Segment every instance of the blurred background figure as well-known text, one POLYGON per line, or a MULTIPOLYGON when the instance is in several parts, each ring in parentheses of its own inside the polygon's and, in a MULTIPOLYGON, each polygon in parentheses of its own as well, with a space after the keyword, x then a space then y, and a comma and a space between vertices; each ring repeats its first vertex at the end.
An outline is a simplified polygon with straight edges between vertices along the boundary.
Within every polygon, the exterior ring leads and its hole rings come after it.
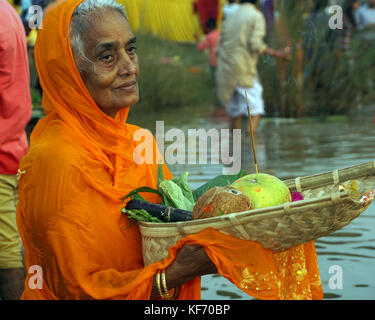
POLYGON ((292 52, 293 62, 280 59, 277 60, 279 96, 279 103, 274 106, 282 116, 289 112, 293 112, 295 116, 300 117, 304 115, 305 111, 305 105, 303 97, 303 88, 304 60, 303 41, 305 34, 302 28, 297 28, 293 25, 301 26, 307 17, 305 12, 309 12, 309 2, 293 2, 280 0, 274 2, 273 6, 274 14, 274 31, 271 38, 277 47, 282 47, 287 48, 292 52), (299 11, 299 15, 296 15, 293 10, 299 11), (293 94, 289 94, 291 90, 293 90, 293 94))
POLYGON ((267 40, 271 39, 274 31, 275 25, 275 19, 274 4, 275 0, 261 0, 260 3, 260 7, 265 17, 266 21, 267 36, 266 37, 267 40))
POLYGON ((314 0, 314 9, 306 20, 304 28, 305 30, 305 35, 304 44, 306 55, 306 63, 313 65, 310 70, 312 74, 319 72, 319 65, 322 60, 322 58, 327 57, 323 54, 328 53, 328 46, 332 46, 332 41, 333 37, 329 35, 329 27, 328 29, 329 16, 327 13, 326 9, 328 5, 328 0, 314 0))
MULTIPOLYGON (((266 35, 266 24, 265 19, 261 11, 255 7, 256 0, 240 0, 240 6, 242 6, 226 19, 222 26, 218 48, 218 59, 217 82, 218 96, 221 103, 225 106, 228 113, 231 117, 231 129, 241 129, 243 116, 250 116, 255 134, 261 117, 264 113, 263 89, 257 69, 259 55, 264 54, 268 54, 275 57, 288 57, 287 53, 283 51, 276 51, 268 47, 264 42, 264 38, 266 35), (251 115, 248 114, 245 92, 246 90, 251 113, 251 115)), ((250 133, 250 128, 248 127, 246 132, 250 133)))
POLYGON ((369 38, 367 39, 371 40, 375 40, 375 0, 367 0, 364 4, 359 7, 355 14, 356 23, 357 23, 359 30, 366 32, 364 36, 369 38))
MULTIPOLYGON (((206 27, 207 33, 203 41, 197 44, 197 48, 201 51, 207 50, 208 52, 208 57, 211 70, 214 77, 217 65, 217 58, 216 51, 219 38, 219 30, 217 29, 216 20, 212 18, 206 21, 206 27)), ((196 34, 195 36, 196 40, 198 40, 198 36, 196 34)))
MULTIPOLYGON (((332 86, 335 84, 331 81, 332 73, 331 66, 335 65, 337 58, 334 53, 337 46, 337 41, 342 30, 328 28, 330 16, 328 13, 328 0, 315 0, 313 9, 311 13, 304 23, 305 36, 303 41, 305 76, 308 80, 308 84, 312 93, 313 91, 316 99, 323 99, 319 97, 333 91, 332 86)), ((323 116, 331 113, 331 107, 321 104, 316 104, 316 116, 323 116)))
MULTIPOLYGON (((209 19, 206 23, 206 28, 208 32, 205 36, 203 41, 197 43, 198 50, 202 51, 206 51, 208 55, 208 60, 210 67, 212 78, 212 83, 215 84, 215 78, 217 66, 217 46, 219 39, 220 34, 218 29, 217 24, 215 19, 209 19)), ((222 107, 216 98, 213 104, 213 117, 219 122, 226 121, 228 116, 224 108, 222 107)), ((194 35, 196 41, 199 41, 199 38, 197 34, 194 35)), ((216 87, 212 89, 216 91, 216 87)), ((214 95, 217 97, 217 94, 214 95)))
POLYGON ((223 20, 224 20, 228 17, 239 8, 239 1, 241 0, 228 0, 228 1, 223 7, 223 20))
POLYGON ((20 10, 21 19, 24 25, 24 27, 26 31, 26 36, 30 31, 26 18, 28 15, 29 8, 32 6, 32 1, 30 0, 20 0, 21 3, 20 10))
POLYGON ((16 223, 16 207, 18 199, 17 192, 17 175, 20 159, 27 153, 28 145, 25 128, 31 116, 30 78, 25 33, 21 20, 18 14, 6 0, 0 0, 0 124, 0 299, 19 299, 23 290, 25 274, 21 251, 21 242, 16 223))
POLYGON ((219 4, 219 0, 198 0, 193 3, 193 6, 194 12, 198 14, 200 19, 201 26, 205 35, 209 32, 207 27, 206 25, 208 20, 213 19, 217 22, 218 16, 219 4))
POLYGON ((357 30, 357 24, 355 18, 356 13, 360 5, 360 0, 345 0, 343 7, 343 13, 344 11, 343 20, 343 29, 340 33, 340 38, 339 55, 344 55, 350 61, 350 65, 353 66, 354 61, 353 60, 352 44, 353 38, 357 30))
POLYGON ((21 17, 26 33, 27 37, 32 30, 31 28, 30 30, 30 26, 29 24, 30 20, 35 13, 35 11, 29 9, 33 6, 38 6, 44 11, 46 8, 49 2, 48 0, 20 0, 21 6, 21 17))
MULTIPOLYGON (((374 52, 375 44, 375 0, 366 0, 356 11, 354 15, 356 23, 359 33, 359 37, 361 41, 360 52, 374 52)), ((364 92, 367 94, 374 91, 374 81, 372 77, 367 77, 365 83, 366 87, 364 92)), ((375 56, 373 53, 369 58, 371 61, 369 68, 374 69, 375 65, 375 56)), ((375 117, 374 122, 375 124, 375 117)))
POLYGON ((358 53, 354 44, 356 34, 358 30, 357 25, 355 18, 356 11, 357 11, 360 5, 360 0, 345 0, 343 4, 343 29, 339 31, 338 43, 336 47, 335 55, 339 64, 346 66, 346 70, 343 72, 343 76, 353 78, 353 83, 352 87, 354 92, 353 93, 356 97, 354 100, 357 105, 359 105, 360 97, 360 93, 358 89, 361 85, 354 77, 356 70, 355 71, 356 56, 358 53))
MULTIPOLYGON (((30 24, 31 19, 33 19, 33 24, 36 22, 32 16, 37 12, 30 7, 34 6, 38 6, 42 9, 43 15, 49 3, 54 1, 46 0, 20 0, 21 6, 21 19, 25 30, 28 50, 30 59, 33 59, 33 50, 36 42, 37 36, 37 28, 30 24)), ((38 94, 42 97, 42 90, 41 86, 39 82, 39 78, 36 73, 35 78, 35 82, 33 86, 38 94)))

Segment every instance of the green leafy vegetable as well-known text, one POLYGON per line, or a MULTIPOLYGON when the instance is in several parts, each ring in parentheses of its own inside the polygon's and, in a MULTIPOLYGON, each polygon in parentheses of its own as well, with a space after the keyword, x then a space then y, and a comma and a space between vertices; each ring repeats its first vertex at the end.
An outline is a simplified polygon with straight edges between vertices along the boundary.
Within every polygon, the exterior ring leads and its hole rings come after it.
POLYGON ((164 222, 159 219, 150 215, 147 211, 142 209, 130 210, 123 208, 122 211, 122 213, 124 213, 128 215, 128 216, 131 220, 139 222, 140 221, 161 223, 164 222))
POLYGON ((166 194, 165 195, 163 191, 160 186, 160 185, 164 180, 163 168, 161 162, 158 167, 158 177, 157 175, 158 181, 158 189, 161 194, 162 200, 161 204, 170 207, 174 207, 174 205, 172 201, 170 200, 169 199, 166 194))
POLYGON ((177 177, 173 177, 171 180, 177 184, 180 187, 183 194, 190 202, 194 204, 195 202, 194 198, 193 193, 188 183, 188 177, 189 173, 188 172, 184 172, 179 178, 177 177))
POLYGON ((160 183, 160 187, 163 193, 164 194, 165 194, 169 201, 171 201, 173 205, 173 207, 189 211, 192 211, 195 203, 190 201, 188 198, 186 198, 183 192, 181 187, 178 184, 171 180, 164 180, 164 181, 160 183))
POLYGON ((246 176, 246 172, 245 170, 241 170, 238 174, 234 175, 221 175, 216 177, 205 184, 201 186, 193 192, 193 195, 194 201, 197 201, 205 192, 214 187, 223 187, 231 184, 240 178, 246 176))
MULTIPOLYGON (((231 184, 240 178, 246 175, 246 170, 241 170, 237 175, 224 175, 218 176, 208 182, 197 189, 193 192, 190 187, 188 181, 189 172, 185 172, 179 177, 174 177, 169 180, 164 180, 163 168, 161 164, 159 164, 157 175, 158 183, 158 190, 148 187, 140 187, 130 192, 124 197, 123 201, 130 197, 136 200, 147 201, 139 193, 153 193, 159 195, 163 201, 160 204, 170 207, 190 211, 192 211, 197 200, 201 196, 210 189, 214 187, 222 187, 231 184)), ((122 212, 128 215, 132 221, 163 222, 159 218, 154 217, 145 210, 144 209, 130 210, 123 208, 122 212)), ((220 212, 220 215, 225 213, 220 212)))

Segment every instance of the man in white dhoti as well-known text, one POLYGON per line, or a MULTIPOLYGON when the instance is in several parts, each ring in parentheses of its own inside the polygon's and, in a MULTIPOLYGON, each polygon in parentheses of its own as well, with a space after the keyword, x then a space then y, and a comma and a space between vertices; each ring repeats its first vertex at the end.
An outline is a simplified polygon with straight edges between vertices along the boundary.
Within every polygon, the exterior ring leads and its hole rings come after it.
MULTIPOLYGON (((268 47, 263 40, 266 35, 266 23, 262 12, 255 7, 256 0, 241 0, 239 9, 232 14, 223 22, 217 51, 218 53, 218 65, 216 77, 219 101, 225 106, 228 113, 232 117, 231 129, 241 129, 242 117, 244 115, 248 116, 245 92, 246 90, 250 107, 252 123, 255 133, 262 115, 265 113, 264 103, 262 94, 263 90, 257 70, 257 65, 259 54, 268 54, 275 57, 284 58, 289 57, 289 52, 285 51, 277 51, 268 47)), ((248 134, 250 130, 248 127, 248 134)))

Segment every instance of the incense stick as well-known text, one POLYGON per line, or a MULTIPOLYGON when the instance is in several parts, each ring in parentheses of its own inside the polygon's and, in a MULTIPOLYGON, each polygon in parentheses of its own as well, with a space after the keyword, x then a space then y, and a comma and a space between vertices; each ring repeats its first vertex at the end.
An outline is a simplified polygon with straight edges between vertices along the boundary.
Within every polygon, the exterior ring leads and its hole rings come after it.
POLYGON ((254 161, 256 172, 258 175, 258 168, 256 154, 255 147, 254 136, 252 123, 251 118, 250 108, 249 106, 247 94, 247 91, 245 90, 246 101, 247 105, 249 120, 250 129, 251 137, 252 146, 254 161))

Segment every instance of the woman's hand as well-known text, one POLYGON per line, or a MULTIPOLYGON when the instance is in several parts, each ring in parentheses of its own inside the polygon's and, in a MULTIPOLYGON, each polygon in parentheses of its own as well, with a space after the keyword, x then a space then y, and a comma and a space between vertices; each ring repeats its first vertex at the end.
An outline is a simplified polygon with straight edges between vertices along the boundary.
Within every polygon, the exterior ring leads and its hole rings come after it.
POLYGON ((217 268, 212 262, 207 255, 203 247, 196 245, 184 245, 180 250, 177 255, 175 260, 170 267, 167 268, 167 273, 165 274, 171 273, 178 276, 186 282, 196 277, 217 272, 217 268))
MULTIPOLYGON (((173 263, 167 268, 165 272, 166 276, 167 288, 170 289, 175 288, 197 277, 209 274, 217 273, 217 268, 212 262, 207 255, 205 251, 202 246, 196 245, 184 245, 179 251, 173 263)), ((151 295, 151 299, 155 298, 159 296, 155 278, 154 280, 151 295)))

